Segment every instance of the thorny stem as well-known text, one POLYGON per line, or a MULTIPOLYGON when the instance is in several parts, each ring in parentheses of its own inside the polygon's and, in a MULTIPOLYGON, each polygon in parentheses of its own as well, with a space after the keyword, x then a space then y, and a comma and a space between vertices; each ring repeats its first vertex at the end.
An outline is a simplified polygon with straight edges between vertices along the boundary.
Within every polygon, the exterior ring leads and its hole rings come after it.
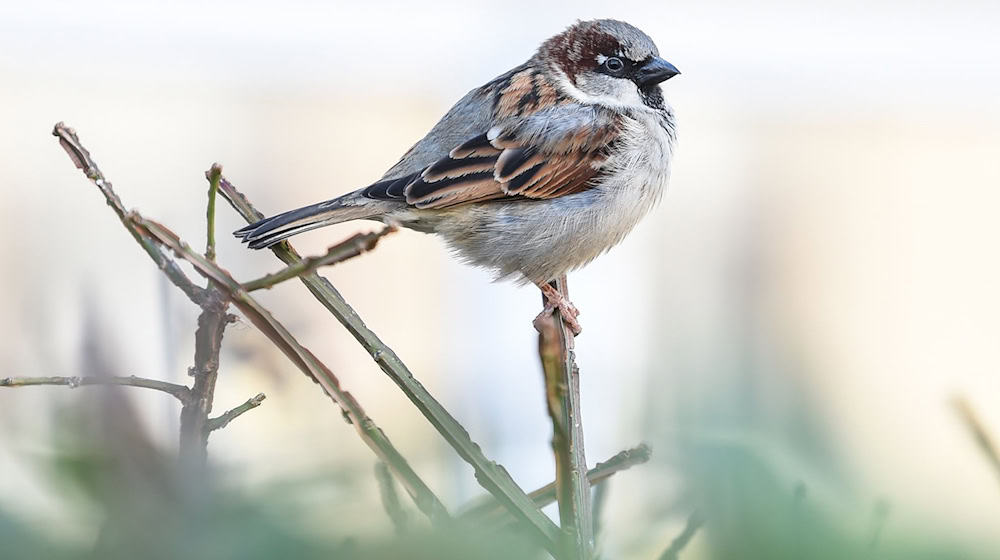
POLYGON ((134 376, 71 376, 67 377, 9 377, 0 379, 0 387, 15 387, 53 385, 74 388, 82 386, 114 385, 121 386, 129 386, 156 390, 173 396, 183 403, 187 402, 190 398, 190 390, 187 386, 151 379, 134 376))
POLYGON ((311 273, 321 267, 337 264, 372 250, 381 238, 396 231, 395 227, 388 226, 377 232, 363 234, 359 233, 337 244, 330 247, 324 255, 309 257, 303 259, 277 272, 266 275, 260 278, 243 283, 243 289, 249 292, 261 289, 268 289, 281 282, 307 274, 311 273))

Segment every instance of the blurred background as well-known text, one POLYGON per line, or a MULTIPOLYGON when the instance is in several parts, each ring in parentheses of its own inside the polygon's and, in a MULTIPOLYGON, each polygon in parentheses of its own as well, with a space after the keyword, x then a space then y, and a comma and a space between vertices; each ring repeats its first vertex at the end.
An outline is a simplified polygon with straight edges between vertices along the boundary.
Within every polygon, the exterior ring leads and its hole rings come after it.
MULTIPOLYGON (((680 138, 671 185, 662 203, 621 246, 569 278, 585 331, 577 342, 588 458, 594 463, 644 441, 654 449, 652 462, 615 476, 608 489, 600 546, 607 558, 656 558, 697 508, 707 521, 682 554, 683 558, 817 557, 996 558, 1000 492, 997 475, 950 403, 964 397, 986 425, 1000 432, 1000 267, 995 244, 1000 235, 1000 3, 986 1, 692 2, 417 2, 87 2, 0 2, 0 243, 1 377, 119 373, 187 383, 197 309, 165 281, 49 134, 60 119, 75 128, 126 204, 171 227, 197 248, 204 244, 205 169, 218 160, 231 180, 267 214, 331 197, 373 182, 464 93, 529 58, 539 43, 579 18, 612 17, 636 24, 655 39, 663 56, 684 72, 664 86, 678 116, 680 138)), ((487 273, 458 264, 435 237, 404 231, 384 240, 376 251, 324 272, 367 322, 523 488, 536 488, 554 478, 533 318, 541 306, 537 290, 493 283, 487 273)), ((208 451, 221 490, 241 517, 215 539, 222 558, 249 537, 301 554, 389 538, 393 531, 379 501, 371 454, 325 396, 246 322, 226 331, 215 408, 220 413, 263 391, 267 401, 212 437, 208 451)), ((151 463, 121 461, 123 443, 136 436, 162 464, 175 453, 179 407, 173 399, 138 389, 52 388, 0 389, 0 531, 13 558, 91 550, 110 515, 107 490, 150 478, 151 463), (109 410, 126 411, 131 436, 101 423, 109 410)), ((260 294, 265 304, 332 369, 451 509, 483 493, 465 466, 343 328, 296 282, 260 294)), ((271 253, 251 253, 226 234, 243 223, 221 202, 219 262, 244 281, 280 268, 271 253)), ((375 224, 350 223, 302 235, 294 244, 306 255, 375 224)))

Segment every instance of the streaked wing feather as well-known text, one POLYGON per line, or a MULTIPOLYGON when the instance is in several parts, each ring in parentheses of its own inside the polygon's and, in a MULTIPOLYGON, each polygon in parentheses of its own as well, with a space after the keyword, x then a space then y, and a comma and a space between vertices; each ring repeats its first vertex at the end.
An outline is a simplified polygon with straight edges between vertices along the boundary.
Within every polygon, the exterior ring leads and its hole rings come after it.
POLYGON ((463 158, 454 158, 450 157, 439 160, 424 170, 421 176, 424 180, 429 182, 443 179, 456 178, 473 173, 485 171, 492 171, 497 161, 497 155, 491 156, 471 156, 463 158))

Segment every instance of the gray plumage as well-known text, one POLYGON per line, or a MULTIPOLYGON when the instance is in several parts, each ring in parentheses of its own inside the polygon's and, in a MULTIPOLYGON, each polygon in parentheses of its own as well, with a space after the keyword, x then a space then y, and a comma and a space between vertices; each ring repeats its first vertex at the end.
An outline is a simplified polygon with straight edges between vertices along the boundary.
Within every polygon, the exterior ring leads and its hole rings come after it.
POLYGON ((587 263, 622 240, 659 199, 669 179, 675 132, 673 112, 664 100, 658 83, 679 72, 660 58, 651 39, 635 27, 612 19, 578 23, 543 43, 536 54, 524 64, 469 92, 375 184, 327 201, 265 219, 235 233, 255 248, 265 247, 303 231, 355 219, 377 219, 440 235, 463 261, 493 270, 498 277, 543 284, 587 263))

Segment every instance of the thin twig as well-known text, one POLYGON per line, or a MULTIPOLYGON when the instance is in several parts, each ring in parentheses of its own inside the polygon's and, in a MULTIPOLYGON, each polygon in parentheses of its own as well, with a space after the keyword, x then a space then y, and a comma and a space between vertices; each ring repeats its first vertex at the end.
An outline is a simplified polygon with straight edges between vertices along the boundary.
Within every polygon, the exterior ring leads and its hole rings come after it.
MULTIPOLYGON (((419 382, 400 359, 362 320, 329 281, 313 272, 299 277, 311 292, 338 320, 370 354, 383 371, 392 379, 460 456, 473 467, 478 481, 485 489, 498 498, 509 511, 535 529, 542 542, 550 552, 556 552, 556 544, 559 540, 559 528, 541 512, 502 466, 486 458, 479 446, 473 442, 465 429, 419 382)), ((264 218, 232 184, 223 177, 220 182, 220 192, 249 223, 264 218)), ((275 255, 289 265, 299 262, 301 258, 287 242, 270 247, 275 255)))
POLYGON ((993 437, 981 420, 975 410, 965 397, 957 396, 952 399, 953 407, 973 437, 977 445, 998 477, 1000 477, 1000 453, 993 437))
POLYGON ((66 386, 73 388, 84 386, 112 385, 121 386, 129 386, 150 389, 166 393, 173 396, 183 403, 187 402, 190 398, 190 390, 187 386, 151 379, 134 376, 70 376, 68 377, 9 377, 0 379, 0 387, 40 386, 44 385, 55 386, 66 386))
MULTIPOLYGON (((637 447, 622 451, 605 461, 599 463, 587 472, 587 477, 591 485, 599 484, 618 472, 648 461, 651 455, 651 450, 646 444, 642 444, 637 447)), ((502 511, 496 501, 490 496, 477 500, 472 504, 465 507, 461 517, 477 520, 483 519, 487 516, 493 516, 502 511)), ((552 482, 529 493, 529 495, 538 508, 544 507, 556 500, 556 483, 552 482)), ((483 521, 482 524, 490 524, 483 521)))
POLYGON ((313 272, 320 267, 334 265, 358 256, 375 248, 380 238, 396 231, 396 227, 388 226, 379 231, 364 234, 358 233, 335 245, 331 246, 325 254, 305 258, 277 272, 266 275, 260 278, 243 283, 243 287, 247 292, 266 288, 270 288, 279 283, 299 276, 313 272))
POLYGON ((209 260, 214 261, 216 257, 215 222, 215 204, 219 181, 222 172, 222 168, 220 164, 214 163, 211 167, 208 173, 209 185, 207 210, 206 215, 207 232, 206 239, 206 250, 205 255, 209 260))
POLYGON ((678 560, 680 553, 694 536, 700 527, 704 524, 704 520, 697 510, 690 515, 682 532, 676 537, 673 540, 669 546, 660 556, 658 560, 678 560))
POLYGON ((206 422, 205 429, 209 432, 224 428, 234 419, 248 411, 260 406, 262 402, 267 396, 263 393, 259 393, 239 406, 229 410, 217 417, 211 418, 206 422))
POLYGON ((401 504, 396 490, 394 481, 386 464, 380 461, 375 464, 374 469, 379 488, 382 503, 398 535, 406 531, 408 523, 408 517, 401 504))
POLYGON ((339 381, 331 371, 291 335, 288 330, 251 296, 242 287, 228 272, 195 251, 167 228, 132 212, 127 218, 140 230, 193 265, 196 270, 226 294, 233 304, 301 370, 309 377, 321 385, 330 397, 340 405, 344 415, 356 429, 364 442, 384 461, 393 469, 419 508, 434 522, 445 521, 449 516, 441 502, 412 469, 382 431, 366 414, 361 406, 350 393, 342 389, 339 381))
MULTIPOLYGON (((564 536, 564 555, 568 558, 587 560, 593 557, 593 521, 590 484, 587 478, 582 423, 580 412, 579 371, 575 363, 574 340, 572 332, 562 320, 557 309, 551 316, 535 321, 539 332, 539 351, 545 379, 548 410, 553 424, 552 446, 556 465, 556 486, 561 526, 564 536)), ((566 276, 564 275, 555 281, 555 287, 564 298, 569 298, 566 276)))
POLYGON ((54 126, 53 135, 59 138, 60 144, 77 167, 97 186, 104 196, 107 203, 113 210, 130 233, 174 285, 187 295, 190 300, 197 304, 202 300, 204 290, 191 282, 173 259, 165 256, 153 242, 142 235, 130 224, 125 219, 127 212, 118 196, 113 190, 111 182, 106 179, 89 153, 81 144, 74 130, 61 122, 54 126))

